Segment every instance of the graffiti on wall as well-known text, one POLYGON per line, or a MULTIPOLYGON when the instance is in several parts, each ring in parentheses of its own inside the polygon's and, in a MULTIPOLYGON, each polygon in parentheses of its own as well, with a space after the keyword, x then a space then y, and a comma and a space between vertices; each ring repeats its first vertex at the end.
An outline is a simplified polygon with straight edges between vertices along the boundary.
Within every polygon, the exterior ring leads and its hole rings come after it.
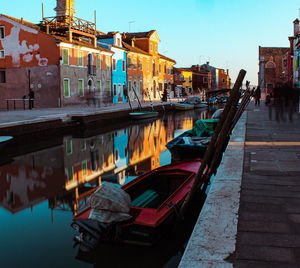
POLYGON ((11 28, 10 34, 5 36, 5 38, 0 40, 1 43, 4 50, 5 56, 11 56, 14 67, 20 67, 21 56, 23 61, 28 63, 36 59, 39 66, 47 66, 48 62, 48 58, 41 58, 39 52, 39 44, 35 44, 29 45, 26 40, 20 40, 20 31, 22 30, 29 33, 37 35, 39 30, 36 30, 4 17, 0 18, 0 22, 5 22, 10 24, 14 27, 11 28))

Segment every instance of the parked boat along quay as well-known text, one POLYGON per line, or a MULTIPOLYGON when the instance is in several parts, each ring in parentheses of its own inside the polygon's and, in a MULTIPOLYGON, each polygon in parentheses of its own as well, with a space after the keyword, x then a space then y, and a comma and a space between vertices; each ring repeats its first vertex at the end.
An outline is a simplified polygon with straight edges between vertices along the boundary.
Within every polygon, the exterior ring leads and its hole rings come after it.
MULTIPOLYGON (((70 119, 71 111, 51 109, 47 111, 41 110, 0 112, 2 126, 16 126, 32 122, 48 122, 55 126, 55 120, 63 120, 64 128, 42 128, 38 136, 34 136, 34 131, 29 132, 35 137, 34 143, 31 138, 18 149, 20 144, 14 144, 11 149, 6 145, 1 151, 1 206, 0 211, 3 229, 2 238, 4 242, 0 248, 0 267, 90 267, 94 266, 115 267, 267 267, 299 267, 299 259, 297 254, 299 250, 298 233, 299 196, 298 192, 300 169, 299 113, 294 113, 291 123, 286 117, 276 117, 277 112, 262 103, 259 108, 250 103, 234 130, 208 194, 200 204, 192 220, 179 231, 179 235, 161 242, 157 247, 147 248, 132 246, 101 245, 96 251, 87 253, 72 247, 74 232, 70 226, 74 211, 85 206, 90 189, 99 185, 99 174, 102 181, 110 180, 119 185, 128 182, 138 175, 150 169, 170 163, 170 153, 166 150, 164 143, 186 130, 191 128, 196 120, 208 118, 213 114, 211 110, 202 109, 177 113, 169 112, 148 123, 127 123, 126 128, 116 123, 109 132, 98 128, 74 124, 70 119), (91 176, 94 145, 104 160, 97 163, 102 171, 91 176), (70 171, 78 175, 78 183, 69 178, 70 171), (149 141, 153 153, 146 153, 148 145, 145 141, 149 141), (59 133, 57 139, 46 133, 52 130, 51 134, 59 133), (8 124, 10 116, 14 117, 17 121, 8 124), (51 141, 44 139, 42 133, 51 141), (117 251, 120 258, 115 258, 117 251)), ((84 112, 95 113, 94 108, 88 106, 84 112)))

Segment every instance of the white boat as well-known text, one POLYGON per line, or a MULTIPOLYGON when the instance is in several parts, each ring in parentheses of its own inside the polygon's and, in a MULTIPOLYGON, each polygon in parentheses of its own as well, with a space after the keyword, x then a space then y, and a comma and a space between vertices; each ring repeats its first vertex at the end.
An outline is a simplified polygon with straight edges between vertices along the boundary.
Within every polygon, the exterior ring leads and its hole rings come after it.
POLYGON ((0 149, 4 147, 12 138, 13 140, 13 137, 11 136, 0 136, 0 149))
POLYGON ((174 105, 175 110, 190 110, 194 109, 194 105, 193 104, 189 104, 184 102, 180 102, 172 104, 174 105))
POLYGON ((185 103, 194 105, 195 110, 196 109, 201 108, 205 108, 207 107, 207 103, 203 102, 202 101, 200 97, 196 96, 191 96, 189 97, 184 101, 185 103))
POLYGON ((158 112, 154 111, 141 111, 139 112, 133 112, 129 113, 130 117, 135 120, 144 119, 153 118, 158 116, 159 114, 158 112))

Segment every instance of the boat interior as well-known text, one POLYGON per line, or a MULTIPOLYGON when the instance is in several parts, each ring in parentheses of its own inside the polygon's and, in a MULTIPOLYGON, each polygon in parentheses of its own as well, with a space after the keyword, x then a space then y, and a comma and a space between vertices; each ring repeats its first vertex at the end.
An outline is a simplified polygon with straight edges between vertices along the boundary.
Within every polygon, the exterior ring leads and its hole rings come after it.
POLYGON ((175 170, 170 173, 170 171, 160 172, 154 173, 148 177, 138 182, 125 191, 130 195, 132 200, 131 205, 135 207, 151 208, 156 209, 160 207, 174 192, 180 188, 180 187, 192 174, 191 172, 178 170, 178 171, 175 170))

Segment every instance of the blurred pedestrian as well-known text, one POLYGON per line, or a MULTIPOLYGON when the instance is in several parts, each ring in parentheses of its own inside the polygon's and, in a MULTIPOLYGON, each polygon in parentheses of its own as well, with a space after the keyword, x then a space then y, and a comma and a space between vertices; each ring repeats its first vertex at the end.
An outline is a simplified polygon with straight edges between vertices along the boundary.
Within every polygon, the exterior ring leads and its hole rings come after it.
POLYGON ((255 106, 260 106, 260 102, 261 94, 260 86, 258 86, 255 91, 254 96, 255 102, 255 106))
POLYGON ((31 88, 28 95, 29 99, 29 109, 35 108, 34 107, 34 92, 31 88))

